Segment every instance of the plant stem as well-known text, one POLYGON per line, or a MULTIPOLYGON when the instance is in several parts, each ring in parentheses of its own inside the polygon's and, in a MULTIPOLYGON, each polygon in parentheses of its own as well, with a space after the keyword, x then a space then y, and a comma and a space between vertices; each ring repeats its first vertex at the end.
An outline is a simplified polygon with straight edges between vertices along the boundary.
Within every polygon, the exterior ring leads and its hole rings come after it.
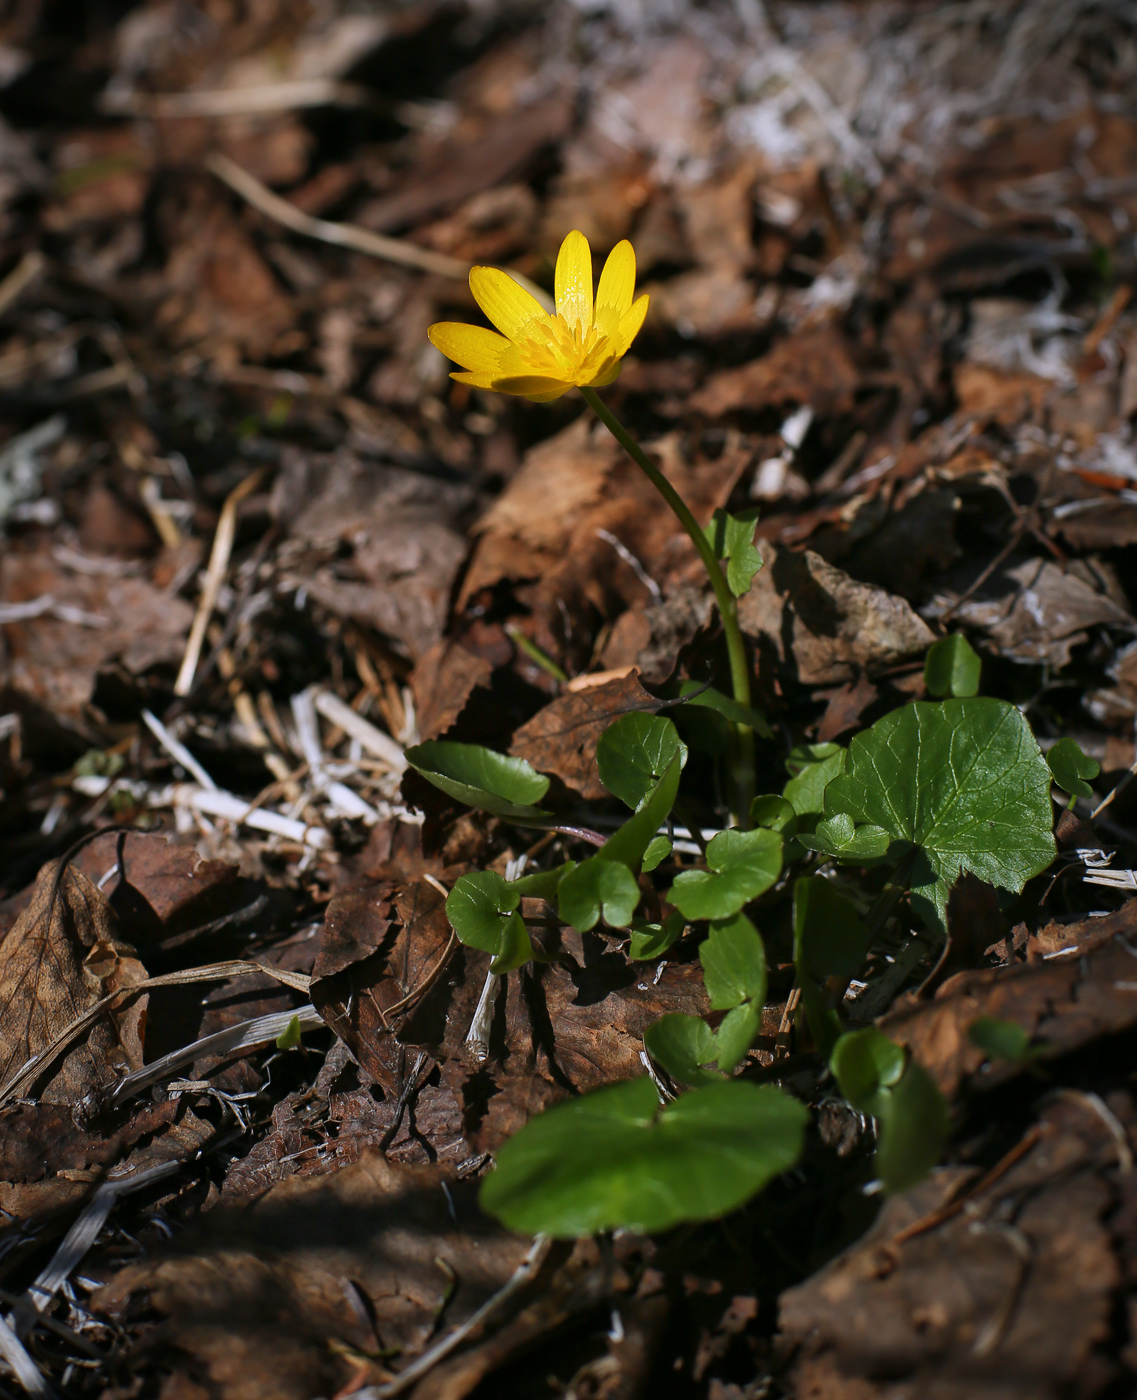
MULTIPOLYGON (((726 640, 734 699, 748 709, 751 705, 750 672, 744 641, 738 624, 736 600, 731 592, 713 548, 689 507, 660 469, 656 466, 593 389, 581 387, 580 392, 599 419, 644 473, 671 509, 690 538, 704 565, 718 605, 726 640)), ((731 765, 735 818, 740 826, 748 828, 750 804, 754 794, 754 732, 748 725, 731 723, 730 729, 732 742, 731 765)))

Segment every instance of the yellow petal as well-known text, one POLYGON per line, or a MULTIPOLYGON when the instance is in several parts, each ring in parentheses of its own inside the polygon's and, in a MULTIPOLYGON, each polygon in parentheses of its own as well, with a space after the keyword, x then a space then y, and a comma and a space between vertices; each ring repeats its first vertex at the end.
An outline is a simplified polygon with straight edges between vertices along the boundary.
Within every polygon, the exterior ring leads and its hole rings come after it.
POLYGON ((510 342, 496 333, 485 328, 461 323, 436 323, 428 328, 427 334, 432 344, 446 356, 466 369, 482 373, 493 373, 501 368, 503 354, 513 348, 510 342))
POLYGON ((587 240, 581 232, 574 230, 566 236, 559 251, 555 274, 555 292, 557 313, 575 333, 578 329, 582 338, 592 326, 593 310, 592 267, 590 247, 587 240))
POLYGON ((496 377, 494 373, 457 371, 450 374, 451 379, 477 388, 489 390, 493 388, 493 382, 496 377))
POLYGON ((525 334, 527 329, 535 320, 543 324, 548 319, 547 314, 534 297, 500 269, 488 267, 473 267, 469 276, 470 289, 476 301, 493 325, 513 341, 525 334))
POLYGON ((547 402, 559 397, 574 386, 570 383, 550 377, 535 375, 519 375, 495 379, 491 387, 497 391, 526 397, 535 402, 547 402))
POLYGON ((597 289, 595 317, 598 328, 604 333, 614 334, 621 319, 631 306, 634 292, 636 268, 635 252, 629 240, 623 240, 614 247, 606 260, 597 289))
POLYGON ((650 297, 643 293, 621 317, 616 333, 610 339, 607 350, 619 359, 625 355, 642 326, 647 313, 650 297))
POLYGON ((602 387, 612 383, 618 378, 622 363, 618 356, 605 360, 595 375, 589 382, 588 387, 602 387))

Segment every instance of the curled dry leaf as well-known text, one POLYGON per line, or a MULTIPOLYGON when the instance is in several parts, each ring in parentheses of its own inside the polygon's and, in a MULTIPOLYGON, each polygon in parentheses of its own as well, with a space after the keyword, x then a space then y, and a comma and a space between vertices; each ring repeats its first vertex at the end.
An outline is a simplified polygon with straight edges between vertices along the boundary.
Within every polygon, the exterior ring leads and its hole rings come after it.
MULTIPOLYGON (((105 996, 146 978, 146 969, 118 935, 117 923, 105 897, 84 874, 53 861, 39 873, 32 899, 0 945, 0 1083, 8 1083, 32 1059, 47 1049, 63 1030, 105 996)), ((125 1007, 100 1017, 78 1040, 43 1067, 40 1096, 44 1102, 77 1104, 142 1066, 146 997, 138 996, 125 1007)))

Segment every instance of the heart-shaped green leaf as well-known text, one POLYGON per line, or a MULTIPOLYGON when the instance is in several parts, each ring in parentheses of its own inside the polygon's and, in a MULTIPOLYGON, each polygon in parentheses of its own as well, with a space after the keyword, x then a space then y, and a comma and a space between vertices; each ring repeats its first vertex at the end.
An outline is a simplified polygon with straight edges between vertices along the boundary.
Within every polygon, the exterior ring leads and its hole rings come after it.
POLYGON ((737 1079, 692 1090, 661 1110, 651 1079, 641 1078, 614 1085, 555 1106, 532 1120, 498 1151, 496 1168, 481 1186, 481 1206, 514 1230, 570 1238, 620 1226, 655 1232, 679 1223, 718 1217, 740 1206, 777 1175, 793 1166, 800 1156, 808 1113, 804 1106, 780 1090, 737 1079))
POLYGON ((875 1115, 881 1103, 880 1094, 897 1083, 905 1071, 906 1057, 905 1050, 873 1026, 843 1034, 834 1047, 830 1057, 829 1065, 841 1091, 855 1109, 875 1115))
POLYGON ((471 807, 522 822, 544 822, 549 815, 532 805, 543 798, 549 786, 549 778, 536 772, 525 760, 500 754, 482 746, 435 740, 412 747, 406 751, 407 762, 435 787, 471 807))
POLYGON ((1100 763, 1083 752, 1074 739, 1068 737, 1060 740, 1047 751, 1046 759, 1056 785, 1073 797, 1091 798, 1094 794, 1089 780, 1097 777, 1101 770, 1100 763))
MULTIPOLYGON (((458 937, 464 944, 494 954, 490 970, 498 975, 513 970, 532 960, 534 953, 525 923, 518 911, 522 892, 518 887, 521 882, 508 883, 494 871, 480 871, 461 876, 448 896, 445 906, 448 918, 458 937)), ((547 882, 549 875, 560 875, 560 871, 543 873, 547 882)))
POLYGON ((693 1085, 721 1082, 721 1076, 705 1067, 717 1059, 718 1047, 715 1033, 705 1021, 699 1017, 683 1013, 668 1013, 645 1029, 643 1037, 645 1047, 652 1059, 677 1083, 693 1085))
POLYGON ((962 634, 953 634, 934 643, 929 649, 925 659, 924 676, 926 688, 930 694, 939 698, 949 697, 966 698, 978 695, 982 661, 962 634))
POLYGON ((834 888, 831 882, 820 876, 798 878, 794 885, 793 912, 795 963, 799 968, 804 966, 816 982, 823 982, 830 977, 847 980, 855 976, 864 962, 869 941, 866 929, 852 902, 834 888))
POLYGON ((851 742, 844 773, 830 781, 824 795, 827 816, 846 814, 856 822, 882 827, 893 840, 913 843, 918 848, 911 882, 912 904, 930 926, 944 930, 947 894, 961 870, 968 870, 987 883, 1016 892, 1051 863, 1057 853, 1051 829, 1050 771, 1025 718, 1014 705, 988 698, 913 703, 883 717, 851 742))
POLYGON ((678 757, 681 768, 686 763, 687 749, 680 739, 673 720, 639 711, 623 715, 603 733, 597 745, 596 756, 601 784, 634 811, 654 789, 674 759, 678 757))
POLYGON ((639 901, 640 891, 636 878, 624 864, 597 855, 581 864, 561 881, 558 892, 558 909, 561 917, 580 933, 590 931, 602 918, 612 928, 628 927, 639 901))
POLYGON ((705 532, 718 558, 727 560, 726 576, 728 585, 736 598, 749 591, 753 577, 762 568, 763 562, 761 555, 753 543, 757 522, 757 508, 735 516, 721 509, 715 511, 711 524, 705 532))
POLYGON ((745 915, 740 913, 729 919, 712 925, 708 937, 700 944, 699 955, 711 1008, 718 1010, 730 1010, 745 1001, 754 1001, 760 1009, 764 1003, 767 987, 767 968, 764 944, 754 925, 745 915))
POLYGON ((732 1070, 744 1057, 761 1028, 761 1005, 757 1002, 744 1002, 731 1010, 721 1023, 715 1037, 718 1067, 725 1072, 732 1070))
POLYGON ((782 839, 779 833, 763 828, 750 831, 726 830, 713 837, 707 848, 708 871, 684 871, 677 877, 668 894, 669 900, 689 919, 728 919, 775 882, 781 870, 782 856, 782 839))
POLYGON ((882 858, 887 854, 890 844, 889 833, 880 827, 869 824, 856 826, 849 814, 842 813, 818 823, 812 834, 799 834, 797 839, 802 846, 834 859, 852 863, 861 863, 882 858))

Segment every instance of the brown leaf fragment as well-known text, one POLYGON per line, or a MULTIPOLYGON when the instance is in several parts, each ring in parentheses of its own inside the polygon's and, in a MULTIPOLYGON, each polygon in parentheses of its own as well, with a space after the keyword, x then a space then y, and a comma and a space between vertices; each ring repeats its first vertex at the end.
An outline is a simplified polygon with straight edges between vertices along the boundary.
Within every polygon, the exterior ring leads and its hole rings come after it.
POLYGON ((419 659, 411 675, 410 682, 418 720, 420 740, 425 741, 439 737, 453 726, 475 687, 488 685, 494 669, 486 658, 473 654, 453 640, 442 640, 427 650, 419 659))
POLYGON ((855 680, 828 692, 821 692, 826 701, 826 709, 819 722, 816 736, 819 743, 835 740, 858 726, 862 715, 878 698, 878 688, 862 674, 855 680))
MULTIPOLYGON (((285 1180, 248 1205, 221 1206, 173 1251, 122 1270, 96 1296, 98 1310, 121 1316, 147 1310, 163 1320, 145 1336, 131 1362, 132 1369, 159 1358, 177 1373, 204 1378, 216 1400, 309 1400, 312 1395, 335 1395, 358 1370, 356 1358, 393 1350, 410 1359, 428 1344, 443 1305, 447 1326, 459 1325, 508 1280, 527 1250, 529 1241, 504 1231, 477 1211, 475 1182, 456 1180, 452 1168, 398 1166, 372 1151, 355 1163, 324 1177, 285 1180)), ((377 1381, 391 1374, 377 1363, 367 1379, 377 1381)))
POLYGON ((679 585, 661 601, 625 611, 616 621, 599 659, 603 668, 615 670, 634 666, 648 684, 663 684, 672 674, 681 651, 709 621, 713 610, 713 597, 706 584, 679 585))
POLYGON ((803 331, 777 344, 767 355, 740 368, 720 370, 710 376, 702 388, 689 398, 689 409, 712 418, 739 410, 754 411, 793 404, 809 405, 818 416, 847 412, 852 406, 859 375, 842 336, 835 326, 803 331))
POLYGON ((1014 1022, 1036 1040, 1040 1060, 1056 1059, 1100 1037, 1124 1031, 1137 1024, 1137 978, 1134 957, 1126 943, 1137 935, 1137 900, 1130 900, 1113 915, 1045 928, 1035 937, 1050 954, 1045 960, 999 969, 959 973, 940 986, 933 1001, 898 1006, 878 1023, 887 1034, 910 1049, 950 1098, 967 1089, 986 1089, 1023 1072, 1020 1064, 995 1059, 981 1072, 987 1055, 967 1039, 970 1026, 981 1017, 989 1016, 1014 1022))
POLYGON ((405 886, 395 894, 386 886, 339 895, 327 906, 322 946, 315 964, 310 993, 315 1006, 353 1054, 364 1073, 397 1099, 414 1059, 395 1034, 409 1013, 406 1004, 444 972, 443 961, 454 940, 439 890, 424 880, 405 886))
POLYGON ((587 800, 600 800, 610 795, 600 782, 596 762, 596 746, 603 732, 622 715, 639 711, 653 713, 661 703, 644 689, 635 671, 601 685, 567 693, 549 703, 515 733, 509 752, 530 762, 538 771, 555 774, 569 787, 587 800))
POLYGON ((853 578, 812 551, 792 552, 762 541, 765 566, 755 577, 750 590, 739 601, 739 622, 745 634, 763 639, 784 662, 794 664, 800 682, 816 685, 850 682, 861 672, 876 672, 925 651, 935 635, 904 599, 853 578))
MULTIPOLYGON (((147 971, 118 936, 116 921, 105 897, 86 876, 69 867, 64 869, 55 891, 60 862, 52 862, 39 873, 32 900, 0 943, 0 1083, 7 1083, 30 1060, 48 1048, 63 1030, 106 995, 145 978, 147 971)), ((77 1041, 44 1066, 40 1096, 44 1102, 77 1105, 88 1095, 109 1087, 121 1076, 142 1067, 146 998, 140 995, 124 1008, 101 1016, 77 1041)))
POLYGON ((872 1230, 854 1246, 801 1285, 780 1295, 780 1324, 784 1340, 802 1345, 793 1372, 796 1394, 840 1400, 897 1400, 914 1394, 936 1400, 1038 1400, 1069 1395, 1097 1345, 1108 1335, 1112 1290, 1118 1283, 1118 1267, 1103 1218, 1111 1203, 1110 1191, 1095 1169, 1113 1162, 1116 1150, 1098 1115, 1063 1102, 1048 1106, 1041 1125, 1045 1148, 1038 1146, 955 1213, 940 1212, 952 1195, 965 1187, 968 1172, 950 1168, 886 1204, 872 1230), (1013 1224, 1003 1215, 1002 1204, 1016 1201, 1013 1224))

